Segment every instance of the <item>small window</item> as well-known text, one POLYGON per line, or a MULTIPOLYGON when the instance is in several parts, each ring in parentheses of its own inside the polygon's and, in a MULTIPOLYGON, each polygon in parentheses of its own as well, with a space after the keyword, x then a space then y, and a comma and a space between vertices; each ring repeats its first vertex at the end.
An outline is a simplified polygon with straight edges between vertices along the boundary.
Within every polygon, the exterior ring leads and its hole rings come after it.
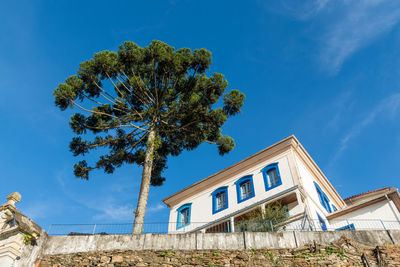
POLYGON ((251 181, 245 181, 247 182, 243 182, 240 186, 241 192, 241 198, 244 199, 248 198, 249 197, 253 194, 251 186, 251 181))
POLYGON ((271 164, 262 169, 262 173, 263 173, 265 187, 266 191, 276 187, 282 184, 282 183, 278 167, 278 163, 275 163, 271 164))
POLYGON ((344 226, 336 229, 336 231, 351 230, 355 230, 355 228, 354 224, 351 224, 344 226))
POLYGON ((238 202, 239 203, 248 199, 254 197, 254 188, 253 184, 252 175, 248 175, 240 179, 236 182, 236 186, 238 202))
POLYGON ((226 207, 226 192, 221 192, 216 195, 217 206, 217 210, 219 210, 225 207, 226 207))
POLYGON ((181 210, 181 222, 180 220, 181 225, 185 225, 189 223, 189 208, 184 208, 186 209, 181 210))
POLYGON ((319 223, 322 230, 325 231, 327 230, 327 228, 325 220, 317 213, 319 223))
POLYGON ((181 206, 177 211, 177 229, 184 227, 190 224, 191 208, 191 203, 189 203, 181 206))
POLYGON ((318 185, 318 184, 314 182, 315 187, 318 194, 319 199, 322 206, 330 213, 332 212, 330 205, 330 201, 328 197, 326 195, 321 189, 318 185))
POLYGON ((277 170, 274 168, 267 171, 267 173, 268 181, 271 186, 277 185, 279 183, 279 179, 277 174, 277 170))
POLYGON ((219 188, 212 193, 213 203, 213 214, 228 208, 228 191, 226 186, 224 187, 219 188))

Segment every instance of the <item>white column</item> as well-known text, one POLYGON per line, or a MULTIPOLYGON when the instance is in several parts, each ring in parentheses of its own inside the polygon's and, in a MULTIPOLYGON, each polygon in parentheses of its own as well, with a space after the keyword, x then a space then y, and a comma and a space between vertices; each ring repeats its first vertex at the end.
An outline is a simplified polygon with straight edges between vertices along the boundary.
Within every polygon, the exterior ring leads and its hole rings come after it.
POLYGON ((265 208, 265 204, 262 204, 260 207, 261 209, 263 219, 266 211, 265 208))
POLYGON ((234 225, 234 217, 230 217, 230 224, 231 232, 235 232, 234 225))

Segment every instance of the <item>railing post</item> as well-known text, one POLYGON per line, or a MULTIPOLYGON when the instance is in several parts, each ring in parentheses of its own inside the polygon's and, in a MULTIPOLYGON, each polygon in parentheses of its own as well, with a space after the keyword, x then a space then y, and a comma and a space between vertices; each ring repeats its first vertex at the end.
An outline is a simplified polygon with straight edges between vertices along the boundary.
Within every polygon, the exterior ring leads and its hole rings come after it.
POLYGON ((92 234, 93 236, 95 234, 96 226, 96 224, 94 224, 94 226, 92 234))
POLYGON ((271 232, 275 231, 274 230, 272 221, 270 219, 271 232))
MULTIPOLYGON (((350 226, 350 224, 348 220, 349 219, 346 219, 347 225, 350 226)), ((351 228, 351 230, 352 230, 352 229, 351 228)))
POLYGON ((51 223, 48 229, 48 233, 47 231, 48 235, 50 235, 50 231, 52 227, 52 225, 51 223))
POLYGON ((385 231, 386 230, 387 230, 385 226, 383 221, 381 219, 380 221, 385 231))

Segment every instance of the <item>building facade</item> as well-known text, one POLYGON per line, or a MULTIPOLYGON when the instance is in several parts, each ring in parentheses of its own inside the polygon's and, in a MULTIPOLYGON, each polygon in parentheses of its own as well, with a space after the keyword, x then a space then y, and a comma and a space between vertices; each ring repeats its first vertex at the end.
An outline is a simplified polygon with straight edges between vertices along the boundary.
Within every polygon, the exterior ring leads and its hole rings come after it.
POLYGON ((250 213, 256 210, 263 211, 267 206, 279 203, 287 207, 287 217, 283 229, 292 230, 328 230, 363 229, 368 227, 400 229, 400 199, 397 189, 387 188, 359 195, 343 200, 335 189, 295 136, 292 135, 273 145, 178 192, 164 199, 163 202, 170 208, 169 233, 191 232, 195 231, 210 232, 228 232, 243 231, 241 222, 246 221, 250 213), (365 224, 367 217, 370 222, 365 224), (379 227, 375 226, 378 222, 379 227))

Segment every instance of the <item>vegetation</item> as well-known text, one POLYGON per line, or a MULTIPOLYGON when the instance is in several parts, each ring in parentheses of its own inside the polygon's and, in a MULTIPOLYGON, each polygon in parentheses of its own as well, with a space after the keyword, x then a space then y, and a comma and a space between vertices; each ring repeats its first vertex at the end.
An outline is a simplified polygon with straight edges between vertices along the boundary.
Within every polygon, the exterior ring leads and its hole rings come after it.
POLYGON ((28 234, 22 234, 23 236, 23 243, 27 245, 34 245, 36 244, 36 240, 32 235, 28 234))
POLYGON ((173 254, 176 254, 176 251, 175 250, 172 250, 168 251, 163 251, 161 254, 161 256, 165 258, 166 257, 173 254))
POLYGON ((275 262, 275 260, 274 253, 271 251, 266 251, 265 253, 267 254, 271 262, 275 262))
POLYGON ((264 213, 261 209, 256 209, 247 214, 247 219, 243 220, 238 223, 236 227, 242 231, 261 232, 267 232, 276 231, 283 227, 284 223, 287 218, 287 206, 283 205, 280 202, 275 204, 266 206, 264 213))
POLYGON ((141 185, 134 224, 133 233, 141 233, 146 209, 150 184, 154 186, 162 185, 165 179, 161 174, 165 170, 168 156, 178 156, 182 151, 196 149, 203 141, 217 145, 219 154, 223 155, 233 149, 235 144, 231 137, 222 135, 221 128, 228 118, 240 112, 245 96, 240 91, 235 90, 225 93, 228 84, 223 75, 218 73, 208 74, 211 63, 211 53, 204 48, 192 51, 188 48, 176 49, 160 41, 154 41, 148 46, 143 48, 132 42, 126 42, 121 45, 118 52, 103 51, 95 54, 93 58, 80 64, 77 74, 68 78, 54 90, 55 104, 62 110, 76 107, 88 114, 75 113, 71 118, 70 125, 76 136, 72 140, 69 147, 74 156, 84 156, 90 151, 99 149, 102 154, 95 164, 90 165, 83 159, 74 166, 74 175, 84 179, 89 179, 89 172, 96 169, 102 169, 107 173, 113 173, 115 169, 125 164, 137 164, 143 166, 141 185), (92 140, 83 140, 82 135, 89 133, 92 140), (217 104, 222 96, 222 101, 217 104))

